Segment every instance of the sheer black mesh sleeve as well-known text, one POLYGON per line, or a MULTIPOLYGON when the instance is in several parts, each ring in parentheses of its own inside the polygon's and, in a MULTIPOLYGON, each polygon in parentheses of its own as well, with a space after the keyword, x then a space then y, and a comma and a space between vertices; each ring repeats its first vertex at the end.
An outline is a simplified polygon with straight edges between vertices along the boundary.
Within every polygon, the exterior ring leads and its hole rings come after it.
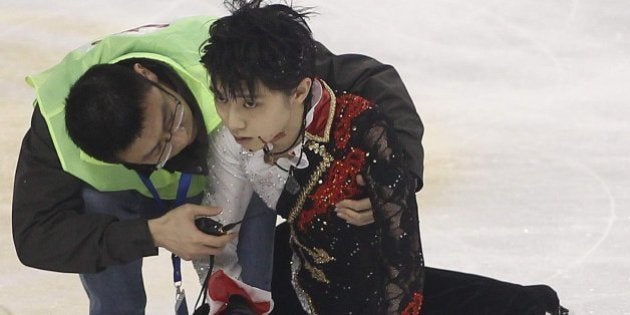
POLYGON ((417 298, 422 295, 423 277, 423 260, 419 230, 418 212, 415 200, 415 187, 414 176, 405 167, 403 152, 395 138, 391 125, 386 122, 384 116, 375 108, 366 112, 356 120, 357 135, 362 146, 368 153, 365 169, 362 173, 366 183, 369 196, 374 212, 375 221, 381 231, 381 260, 386 274, 384 286, 385 297, 388 302, 387 314, 401 314, 411 304, 418 303, 417 298))
POLYGON ((395 67, 380 62, 370 57, 358 54, 345 54, 335 55, 320 43, 317 43, 318 54, 317 58, 316 73, 337 90, 344 91, 361 96, 375 103, 379 104, 381 112, 388 120, 397 122, 392 129, 398 140, 402 144, 401 148, 405 155, 407 169, 417 177, 418 183, 416 190, 420 190, 422 185, 424 153, 421 141, 424 130, 423 124, 417 112, 413 102, 395 67))

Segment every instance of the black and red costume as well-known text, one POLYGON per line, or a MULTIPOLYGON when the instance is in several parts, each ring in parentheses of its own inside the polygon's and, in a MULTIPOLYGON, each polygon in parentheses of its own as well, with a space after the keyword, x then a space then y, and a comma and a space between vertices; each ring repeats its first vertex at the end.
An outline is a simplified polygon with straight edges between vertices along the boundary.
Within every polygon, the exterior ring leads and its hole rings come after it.
POLYGON ((315 105, 313 119, 306 129, 306 141, 301 149, 309 162, 308 168, 292 169, 292 175, 299 185, 299 191, 284 189, 276 207, 279 214, 286 219, 290 227, 289 243, 293 251, 292 272, 292 284, 304 309, 313 314, 418 314, 422 304, 423 264, 417 208, 415 200, 416 181, 413 175, 405 171, 403 153, 391 127, 376 105, 356 95, 333 92, 325 87, 319 102, 315 105), (359 227, 347 224, 335 214, 335 204, 345 199, 353 199, 368 196, 374 209, 375 224, 359 227), (367 184, 361 187, 356 180, 360 173, 367 184))

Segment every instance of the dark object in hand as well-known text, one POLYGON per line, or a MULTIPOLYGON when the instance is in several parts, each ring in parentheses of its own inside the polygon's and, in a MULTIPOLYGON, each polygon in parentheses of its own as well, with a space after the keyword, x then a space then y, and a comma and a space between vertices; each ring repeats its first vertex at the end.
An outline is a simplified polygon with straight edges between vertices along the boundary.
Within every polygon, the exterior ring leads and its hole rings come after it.
POLYGON ((195 224, 198 229, 203 232, 209 235, 220 236, 226 234, 226 232, 222 224, 208 217, 200 217, 195 220, 195 224))

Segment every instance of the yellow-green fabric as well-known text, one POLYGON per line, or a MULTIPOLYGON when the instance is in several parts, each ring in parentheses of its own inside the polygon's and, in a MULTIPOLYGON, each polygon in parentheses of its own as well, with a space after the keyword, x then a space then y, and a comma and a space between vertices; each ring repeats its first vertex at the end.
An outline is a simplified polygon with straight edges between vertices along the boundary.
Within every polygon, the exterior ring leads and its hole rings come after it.
MULTIPOLYGON (((218 126, 220 119, 216 113, 213 100, 213 96, 209 90, 209 79, 205 69, 200 62, 200 47, 207 38, 208 28, 214 18, 206 16, 182 18, 170 24, 150 25, 112 35, 71 52, 57 65, 41 73, 29 76, 25 80, 36 90, 36 102, 47 123, 56 150, 64 170, 79 178, 100 191, 136 190, 147 196, 151 196, 136 173, 118 164, 108 164, 92 158, 78 148, 67 135, 64 111, 66 97, 72 84, 94 64, 112 63, 129 58, 148 58, 163 62, 172 67, 190 89, 200 107, 208 133, 218 126)), ((163 199, 174 199, 180 174, 160 170, 152 173, 151 180, 163 199)), ((203 176, 193 176, 189 196, 199 193, 203 189, 204 181, 203 176)))

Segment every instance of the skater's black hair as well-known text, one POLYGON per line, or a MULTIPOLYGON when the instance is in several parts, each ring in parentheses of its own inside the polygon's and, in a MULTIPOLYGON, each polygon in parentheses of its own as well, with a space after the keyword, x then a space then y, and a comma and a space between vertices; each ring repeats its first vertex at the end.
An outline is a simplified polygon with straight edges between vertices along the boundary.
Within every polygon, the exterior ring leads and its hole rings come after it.
POLYGON ((201 61, 209 72, 211 80, 211 89, 215 92, 219 91, 217 84, 221 83, 222 91, 226 93, 223 97, 234 98, 256 90, 256 84, 261 83, 273 90, 279 90, 288 95, 305 78, 313 78, 315 74, 315 65, 316 45, 305 19, 313 13, 306 9, 294 9, 286 5, 277 4, 261 6, 261 1, 227 1, 227 5, 232 11, 231 15, 216 20, 209 28, 209 38, 203 46, 201 61))

